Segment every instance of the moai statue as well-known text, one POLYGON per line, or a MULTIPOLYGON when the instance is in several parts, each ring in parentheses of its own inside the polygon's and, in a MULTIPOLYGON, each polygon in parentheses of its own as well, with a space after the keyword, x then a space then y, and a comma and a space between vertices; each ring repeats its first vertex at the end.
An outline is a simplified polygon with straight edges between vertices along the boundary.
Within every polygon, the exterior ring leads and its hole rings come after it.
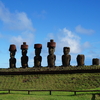
POLYGON ((40 55, 42 47, 42 44, 34 44, 35 54, 36 56, 34 58, 34 67, 41 67, 41 65, 42 57, 40 55))
POLYGON ((92 61, 92 65, 99 65, 99 59, 97 58, 93 58, 92 61))
POLYGON ((14 57, 17 50, 16 51, 16 46, 13 44, 11 44, 9 48, 10 53, 9 66, 11 68, 16 68, 16 58, 14 57))
POLYGON ((63 50, 64 55, 62 55, 62 66, 70 66, 71 55, 69 55, 70 49, 69 47, 64 47, 63 50))
POLYGON ((84 64, 85 56, 80 54, 81 55, 78 55, 76 59, 77 59, 77 66, 84 66, 84 64))
POLYGON ((21 45, 22 55, 21 60, 21 64, 22 68, 24 68, 28 67, 28 55, 27 57, 26 53, 27 55, 28 45, 26 45, 26 42, 23 42, 23 45, 21 45))
POLYGON ((47 59, 48 67, 55 67, 55 65, 56 55, 54 55, 56 43, 55 44, 54 40, 51 39, 50 42, 47 43, 48 50, 49 54, 47 57, 47 59))

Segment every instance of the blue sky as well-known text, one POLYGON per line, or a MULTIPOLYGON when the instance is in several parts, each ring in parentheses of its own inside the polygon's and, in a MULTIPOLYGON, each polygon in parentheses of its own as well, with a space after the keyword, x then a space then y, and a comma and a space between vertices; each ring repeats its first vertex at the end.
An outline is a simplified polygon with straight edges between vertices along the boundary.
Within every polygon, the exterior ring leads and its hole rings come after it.
POLYGON ((56 57, 56 65, 58 66, 62 65, 61 57, 63 54, 63 47, 70 47, 71 63, 71 65, 77 65, 76 60, 77 55, 80 54, 84 54, 85 56, 85 65, 91 65, 92 63, 92 58, 99 58, 100 60, 100 45, 99 47, 100 41, 100 0, 0 0, 0 52, 0 68, 9 68, 9 61, 10 55, 9 48, 10 44, 15 44, 17 48, 17 51, 15 56, 17 60, 17 65, 16 63, 17 68, 21 66, 20 62, 21 54, 20 45, 24 42, 28 42, 26 43, 30 46, 29 47, 27 55, 29 56, 29 67, 33 67, 34 63, 33 57, 35 56, 34 51, 34 44, 39 43, 43 45, 41 54, 42 58, 42 66, 47 66, 47 57, 48 53, 47 42, 49 42, 51 38, 52 40, 53 38, 56 43, 55 53, 56 57))

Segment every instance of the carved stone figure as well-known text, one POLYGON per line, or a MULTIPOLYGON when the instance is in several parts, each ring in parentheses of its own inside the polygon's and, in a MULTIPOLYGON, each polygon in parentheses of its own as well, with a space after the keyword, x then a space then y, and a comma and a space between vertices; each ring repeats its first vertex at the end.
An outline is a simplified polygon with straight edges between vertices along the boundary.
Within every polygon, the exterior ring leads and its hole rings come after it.
POLYGON ((92 65, 99 65, 99 59, 97 58, 93 58, 92 61, 92 65))
POLYGON ((21 60, 21 64, 22 68, 24 68, 28 67, 28 56, 27 55, 28 45, 26 45, 26 42, 23 42, 23 45, 21 45, 22 55, 21 60))
POLYGON ((84 66, 84 64, 85 56, 83 55, 78 55, 76 59, 77 59, 77 65, 80 66, 84 66))
POLYGON ((47 43, 48 50, 49 54, 47 57, 47 59, 48 67, 55 67, 55 65, 56 55, 54 55, 56 43, 55 44, 54 40, 51 39, 50 42, 47 43))
POLYGON ((10 53, 9 66, 11 68, 16 68, 16 58, 14 57, 17 50, 16 51, 16 46, 13 44, 11 44, 9 48, 10 53))
POLYGON ((36 56, 34 58, 34 67, 41 67, 41 65, 42 57, 40 55, 42 47, 42 44, 34 44, 35 54, 36 56))
POLYGON ((64 47, 63 50, 64 55, 62 55, 62 66, 70 66, 71 55, 69 55, 70 49, 69 47, 64 47))

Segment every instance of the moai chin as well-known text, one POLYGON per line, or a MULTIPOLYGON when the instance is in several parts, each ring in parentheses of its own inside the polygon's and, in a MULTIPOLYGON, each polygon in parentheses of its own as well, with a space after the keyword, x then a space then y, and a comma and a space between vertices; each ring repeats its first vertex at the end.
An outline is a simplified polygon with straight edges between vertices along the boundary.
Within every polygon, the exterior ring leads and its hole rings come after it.
POLYGON ((66 67, 64 66, 70 66, 71 55, 69 55, 70 49, 70 47, 64 47, 63 50, 64 55, 62 55, 62 66, 66 67))
POLYGON ((11 68, 16 68, 16 61, 15 54, 17 50, 16 51, 16 46, 13 44, 11 44, 9 48, 10 53, 9 66, 11 68))
POLYGON ((93 58, 92 61, 92 65, 99 65, 99 59, 97 58, 93 58))
POLYGON ((49 54, 47 57, 48 68, 49 67, 55 67, 55 65, 56 55, 54 55, 56 44, 54 41, 54 40, 51 39, 50 42, 47 43, 48 50, 49 54))
POLYGON ((81 54, 79 54, 76 59, 77 59, 77 66, 84 66, 84 64, 85 56, 81 54))
POLYGON ((28 46, 26 43, 27 42, 23 42, 22 46, 21 44, 22 55, 21 60, 21 64, 22 68, 24 68, 28 67, 28 58, 27 54, 28 46))
POLYGON ((42 44, 34 44, 35 54, 36 56, 34 58, 34 67, 41 67, 41 65, 42 57, 40 55, 42 47, 42 44))

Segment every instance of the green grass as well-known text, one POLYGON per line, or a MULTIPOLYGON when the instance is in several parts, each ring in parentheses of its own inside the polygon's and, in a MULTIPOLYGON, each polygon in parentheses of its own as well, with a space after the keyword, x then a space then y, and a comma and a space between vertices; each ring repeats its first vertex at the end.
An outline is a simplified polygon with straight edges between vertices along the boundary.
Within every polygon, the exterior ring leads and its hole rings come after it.
MULTIPOLYGON (((73 95, 73 93, 69 92, 52 92, 52 95, 49 95, 49 92, 31 92, 31 94, 29 95, 25 92, 20 92, 16 91, 18 92, 14 91, 16 92, 12 91, 11 94, 0 94, 0 100, 91 100, 92 96, 91 93, 78 93, 77 95, 73 95)), ((97 94, 96 96, 96 100, 100 100, 100 98, 97 94)), ((4 93, 6 93, 5 91, 4 93)))
MULTIPOLYGON (((87 90, 91 89, 91 90, 95 89, 100 90, 100 73, 80 73, 76 74, 45 74, 21 75, 0 75, 0 90, 6 89, 29 90, 62 90, 87 90)), ((77 92, 77 94, 76 96, 72 95, 75 93, 71 92, 65 92, 53 91, 51 96, 50 94, 49 96, 49 91, 43 92, 30 92, 30 94, 29 96, 27 91, 11 91, 11 94, 5 94, 9 91, 0 91, 0 100, 91 100, 92 96, 91 94, 95 92, 77 92)), ((96 96, 96 100, 100 100, 100 98, 97 94, 96 96)))
POLYGON ((100 87, 100 73, 82 73, 80 74, 44 74, 28 75, 0 75, 0 89, 23 89, 27 90, 25 89, 38 90, 55 90, 53 89, 60 90, 78 90, 87 89, 96 88, 100 87))

